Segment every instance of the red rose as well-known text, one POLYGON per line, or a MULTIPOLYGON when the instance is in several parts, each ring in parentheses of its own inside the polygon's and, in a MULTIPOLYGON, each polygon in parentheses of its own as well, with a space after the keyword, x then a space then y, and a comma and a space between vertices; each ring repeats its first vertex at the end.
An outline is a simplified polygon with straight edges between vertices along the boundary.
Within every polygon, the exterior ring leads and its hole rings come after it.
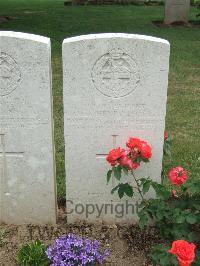
POLYGON ((138 138, 129 138, 128 143, 127 141, 126 146, 132 150, 132 156, 136 158, 138 157, 142 157, 142 159, 147 159, 151 158, 152 154, 152 150, 150 146, 149 146, 147 142, 143 141, 138 138))
POLYGON ((141 157, 144 159, 148 159, 151 158, 152 154, 152 150, 150 146, 149 146, 147 142, 143 141, 141 141, 139 146, 140 150, 141 157))
POLYGON ((120 159, 120 165, 127 167, 130 170, 136 169, 141 165, 139 164, 134 162, 130 157, 131 155, 130 150, 125 150, 123 153, 122 157, 120 159))
POLYGON ((164 140, 167 140, 169 136, 169 134, 166 130, 164 133, 164 140))
POLYGON ((193 261, 194 261, 195 257, 195 250, 196 246, 192 243, 190 243, 184 240, 177 240, 172 243, 172 247, 168 252, 173 254, 176 255, 179 262, 179 266, 190 266, 193 261))
POLYGON ((127 147, 131 149, 136 149, 134 148, 138 149, 141 141, 139 138, 135 138, 131 137, 132 138, 129 138, 128 142, 126 144, 127 147))
POLYGON ((124 149, 121 149, 119 146, 118 148, 111 150, 106 158, 107 161, 113 166, 115 166, 118 162, 119 164, 119 160, 122 156, 124 151, 124 149))
POLYGON ((168 173, 168 177, 171 183, 175 185, 181 185, 186 182, 188 177, 187 173, 188 172, 183 169, 183 168, 179 166, 179 167, 172 168, 168 173))

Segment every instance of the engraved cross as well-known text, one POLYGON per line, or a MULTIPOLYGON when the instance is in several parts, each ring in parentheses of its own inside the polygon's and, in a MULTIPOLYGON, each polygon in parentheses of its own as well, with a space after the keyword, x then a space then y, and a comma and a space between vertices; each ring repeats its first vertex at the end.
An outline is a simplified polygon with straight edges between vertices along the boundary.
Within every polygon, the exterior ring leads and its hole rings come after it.
MULTIPOLYGON (((4 199, 4 195, 8 195, 10 194, 8 190, 7 183, 7 157, 16 157, 20 158, 24 156, 24 152, 15 152, 7 151, 6 146, 5 134, 0 134, 0 187, 4 189, 3 190, 1 194, 0 203, 1 207, 0 214, 0 218, 1 220, 2 212, 3 208, 2 207, 4 199)), ((6 209, 3 211, 6 212, 6 209)))
MULTIPOLYGON (((96 158, 99 159, 105 159, 106 158, 108 154, 104 153, 106 154, 103 153, 101 154, 96 154, 96 158)), ((116 148, 116 144, 117 138, 119 135, 113 135, 115 134, 111 135, 113 139, 113 148, 116 148)), ((115 182, 116 182, 115 178, 112 178, 112 186, 115 186, 115 182)))
POLYGON ((1 183, 1 187, 5 186, 6 178, 7 174, 6 169, 7 171, 6 163, 7 157, 16 157, 20 158, 24 156, 24 152, 15 152, 7 151, 6 146, 5 134, 0 134, 0 161, 2 161, 2 169, 1 183))
MULTIPOLYGON (((108 154, 102 154, 104 153, 100 154, 96 154, 96 158, 99 159, 105 159, 108 154)), ((116 140, 118 135, 111 135, 113 138, 113 148, 116 148, 116 140)))
POLYGON ((0 134, 0 147, 2 151, 0 151, 0 157, 6 158, 7 157, 23 157, 24 152, 16 152, 6 151, 6 145, 5 138, 5 134, 0 134))
POLYGON ((105 73, 102 78, 104 82, 105 81, 109 81, 111 80, 118 81, 116 80, 129 81, 130 79, 130 73, 127 69, 127 72, 115 72, 105 73))

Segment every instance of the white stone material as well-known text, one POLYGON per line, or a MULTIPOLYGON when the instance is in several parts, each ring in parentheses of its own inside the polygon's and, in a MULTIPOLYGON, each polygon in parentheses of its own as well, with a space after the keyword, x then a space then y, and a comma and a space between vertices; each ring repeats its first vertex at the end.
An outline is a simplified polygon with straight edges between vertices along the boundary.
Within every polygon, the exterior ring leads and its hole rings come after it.
POLYGON ((170 24, 178 22, 185 23, 187 24, 188 22, 189 13, 190 9, 190 0, 166 0, 165 3, 165 18, 164 20, 165 24, 170 24))
POLYGON ((51 83, 51 68, 50 63, 51 59, 50 44, 50 39, 43 37, 29 34, 10 32, 0 32, 0 222, 11 224, 21 224, 30 223, 35 224, 56 223, 55 179, 53 133, 52 106, 51 83))
POLYGON ((106 161, 105 156, 113 147, 124 146, 129 136, 139 137, 149 142, 153 149, 153 157, 150 163, 142 166, 136 172, 137 176, 144 177, 150 176, 160 182, 163 152, 163 139, 165 123, 168 75, 170 45, 166 40, 146 36, 127 34, 116 34, 112 33, 82 36, 65 39, 63 45, 64 97, 64 115, 65 129, 67 201, 68 222, 83 220, 90 222, 97 222, 118 223, 130 223, 137 220, 136 212, 138 197, 134 200, 127 198, 120 200, 117 195, 110 195, 111 188, 118 183, 113 179, 112 184, 106 185, 106 173, 110 167, 106 161), (135 212, 133 215, 131 206, 126 206, 126 199, 131 203, 135 203, 135 212), (124 203, 124 216, 118 218, 121 208, 120 203, 124 203), (90 213, 95 212, 86 217, 86 206, 90 213), (126 208, 130 209, 127 215, 126 208))

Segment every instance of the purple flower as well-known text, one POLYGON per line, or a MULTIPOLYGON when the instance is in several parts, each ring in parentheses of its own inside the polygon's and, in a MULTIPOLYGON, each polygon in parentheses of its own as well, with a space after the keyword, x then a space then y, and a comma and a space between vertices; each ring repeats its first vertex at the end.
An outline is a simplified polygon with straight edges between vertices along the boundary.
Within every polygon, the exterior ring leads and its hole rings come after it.
POLYGON ((103 262, 109 254, 109 250, 105 250, 102 254, 100 251, 100 244, 101 243, 96 240, 93 241, 85 238, 81 238, 73 234, 69 234, 61 237, 55 240, 55 242, 47 249, 46 253, 48 257, 51 261, 51 266, 91 266, 96 264, 97 263, 102 264, 103 262))

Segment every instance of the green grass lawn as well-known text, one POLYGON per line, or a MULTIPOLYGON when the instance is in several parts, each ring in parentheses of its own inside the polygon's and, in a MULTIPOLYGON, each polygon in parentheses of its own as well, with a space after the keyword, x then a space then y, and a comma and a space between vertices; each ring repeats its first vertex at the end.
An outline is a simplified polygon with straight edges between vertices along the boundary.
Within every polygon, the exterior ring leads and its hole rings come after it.
MULTIPOLYGON (((164 8, 161 6, 157 7, 125 6, 102 6, 64 7, 63 0, 0 0, 0 16, 6 15, 14 18, 8 22, 0 24, 0 30, 10 30, 38 34, 50 37, 52 42, 53 82, 55 131, 58 195, 59 199, 65 195, 64 166, 63 114, 62 95, 61 45, 64 38, 83 34, 107 32, 120 32, 144 34, 160 37, 169 40, 171 47, 170 72, 167 110, 166 127, 174 136, 174 144, 172 162, 166 161, 164 169, 167 170, 171 165, 175 166, 180 165, 188 169, 192 177, 200 176, 200 67, 200 28, 179 27, 171 28, 166 27, 162 28, 155 27, 152 23, 153 20, 163 20, 164 8)), ((190 18, 196 21, 197 8, 191 8, 190 18)))

